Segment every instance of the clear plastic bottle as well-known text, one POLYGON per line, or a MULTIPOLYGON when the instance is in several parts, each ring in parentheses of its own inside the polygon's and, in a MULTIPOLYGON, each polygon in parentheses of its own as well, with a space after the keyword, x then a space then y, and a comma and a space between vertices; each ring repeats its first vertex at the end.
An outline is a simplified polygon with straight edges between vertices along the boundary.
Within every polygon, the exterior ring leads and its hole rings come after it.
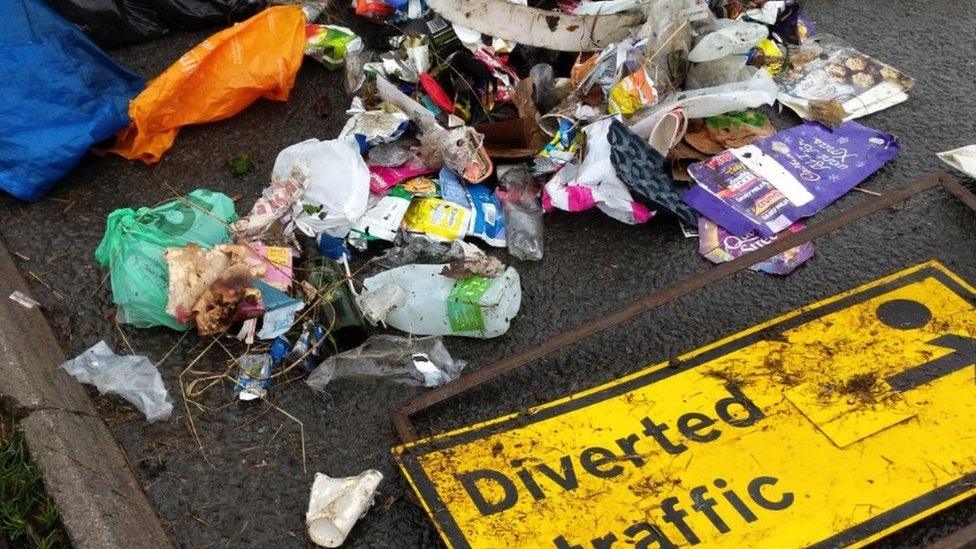
POLYGON ((507 247, 510 254, 521 260, 540 261, 543 256, 543 210, 532 175, 521 165, 507 171, 501 176, 500 183, 506 190, 503 200, 507 247))
POLYGON ((520 277, 514 269, 509 267, 494 279, 474 276, 459 280, 446 277, 440 274, 445 265, 412 264, 385 271, 365 280, 363 298, 368 299, 368 295, 390 285, 401 288, 402 292, 388 292, 397 297, 383 320, 388 326, 416 335, 449 335, 482 338, 496 337, 505 333, 520 307, 521 301, 520 277))

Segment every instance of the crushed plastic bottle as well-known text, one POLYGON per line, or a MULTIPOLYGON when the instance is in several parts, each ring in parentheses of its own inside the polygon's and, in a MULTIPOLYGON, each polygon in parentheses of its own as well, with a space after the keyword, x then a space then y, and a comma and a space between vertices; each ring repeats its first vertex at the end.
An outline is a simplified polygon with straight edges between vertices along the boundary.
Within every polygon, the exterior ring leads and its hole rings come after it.
POLYGON ((507 190, 502 201, 506 225, 507 248, 510 254, 521 260, 540 261, 543 256, 543 209, 531 173, 523 167, 519 166, 506 171, 501 177, 500 182, 507 190))
POLYGON ((390 286, 398 286, 404 292, 394 292, 398 302, 389 307, 384 321, 389 326, 416 335, 449 335, 482 338, 496 337, 505 333, 520 307, 522 294, 519 274, 510 266, 496 278, 473 276, 458 281, 440 274, 447 265, 441 264, 422 265, 412 264, 382 272, 365 280, 363 299, 375 292, 388 291, 390 286))
POLYGON ((327 358, 306 378, 306 384, 317 391, 324 391, 332 381, 337 379, 358 378, 383 378, 399 383, 416 386, 435 387, 457 379, 468 363, 452 358, 440 336, 422 337, 405 337, 382 334, 373 336, 361 346, 327 358))

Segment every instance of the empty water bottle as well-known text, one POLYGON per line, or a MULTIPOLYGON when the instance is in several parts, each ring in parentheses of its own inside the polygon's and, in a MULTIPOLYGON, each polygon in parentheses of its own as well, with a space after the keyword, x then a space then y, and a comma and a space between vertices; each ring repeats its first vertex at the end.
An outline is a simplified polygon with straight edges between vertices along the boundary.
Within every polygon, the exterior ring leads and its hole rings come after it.
POLYGON ((519 259, 537 261, 543 257, 543 209, 531 173, 522 166, 517 166, 504 173, 499 181, 506 189, 503 202, 506 230, 507 247, 510 254, 519 259))

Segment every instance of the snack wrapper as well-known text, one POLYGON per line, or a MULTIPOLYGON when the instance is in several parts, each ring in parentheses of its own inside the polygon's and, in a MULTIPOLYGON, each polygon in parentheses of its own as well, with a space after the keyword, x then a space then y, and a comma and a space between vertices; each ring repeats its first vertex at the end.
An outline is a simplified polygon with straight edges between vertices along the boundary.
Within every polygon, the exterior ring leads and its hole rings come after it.
MULTIPOLYGON (((744 236, 733 235, 706 218, 700 217, 698 222, 699 252, 703 257, 716 264, 730 261, 740 256, 761 248, 777 240, 778 236, 766 237, 754 233, 744 236)), ((800 265, 812 257, 814 252, 813 242, 807 242, 749 267, 751 270, 784 276, 790 274, 800 265)), ((803 229, 803 223, 799 222, 787 228, 784 232, 797 232, 803 229)))
POLYGON ((357 51, 363 48, 362 40, 348 28, 334 25, 312 23, 306 25, 305 30, 306 43, 304 49, 305 55, 317 60, 331 70, 338 70, 344 63, 344 57, 347 51, 357 51))
POLYGON ((608 110, 610 114, 621 114, 625 116, 631 115, 644 107, 652 105, 657 101, 657 93, 653 82, 645 67, 641 68, 624 78, 614 85, 610 92, 608 103, 608 110))
POLYGON ((435 239, 445 241, 456 240, 464 237, 468 230, 470 211, 461 205, 438 198, 420 198, 413 200, 403 219, 404 226, 409 230, 416 232, 422 232, 435 239))

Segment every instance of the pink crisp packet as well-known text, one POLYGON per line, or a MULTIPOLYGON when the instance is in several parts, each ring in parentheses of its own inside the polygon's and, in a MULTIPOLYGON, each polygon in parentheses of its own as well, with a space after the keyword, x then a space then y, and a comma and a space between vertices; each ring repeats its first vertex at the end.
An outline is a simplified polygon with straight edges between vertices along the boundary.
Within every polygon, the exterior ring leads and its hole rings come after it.
POLYGON ((429 174, 437 172, 439 168, 422 165, 414 165, 406 164, 398 167, 388 167, 371 165, 368 167, 370 172, 370 189, 373 194, 384 195, 394 186, 416 176, 429 174))
MULTIPOLYGON (((762 236, 754 231, 745 236, 736 236, 722 228, 707 218, 701 216, 698 223, 699 235, 699 253, 707 259, 715 263, 727 262, 760 248, 777 240, 778 235, 770 237, 762 236)), ((754 265, 749 269, 784 276, 790 274, 801 264, 813 256, 814 248, 812 242, 807 242, 754 265)), ((783 232, 797 232, 803 229, 803 222, 798 222, 786 228, 783 232)))
POLYGON ((251 245, 251 256, 247 259, 251 263, 257 263, 265 266, 265 273, 261 280, 270 285, 284 292, 288 292, 292 284, 293 278, 293 253, 290 247, 274 247, 256 243, 251 245))

